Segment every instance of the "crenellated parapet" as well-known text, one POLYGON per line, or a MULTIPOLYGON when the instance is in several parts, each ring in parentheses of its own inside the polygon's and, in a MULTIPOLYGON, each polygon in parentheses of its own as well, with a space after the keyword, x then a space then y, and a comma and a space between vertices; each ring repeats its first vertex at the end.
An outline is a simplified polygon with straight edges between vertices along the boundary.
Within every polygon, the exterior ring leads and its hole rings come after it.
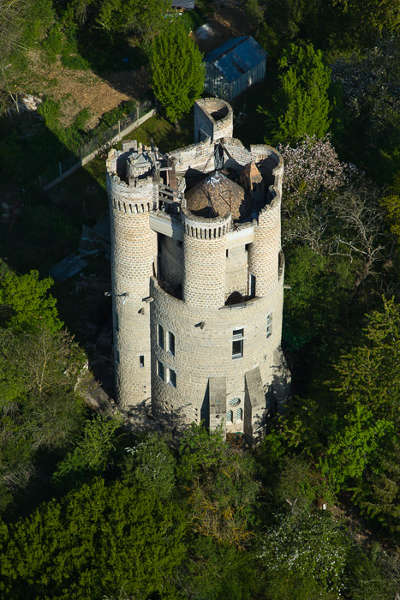
POLYGON ((230 213, 223 217, 218 216, 211 219, 205 219, 192 214, 189 210, 183 210, 182 219, 185 235, 193 238, 205 240, 211 240, 218 239, 226 235, 232 228, 232 217, 230 213))

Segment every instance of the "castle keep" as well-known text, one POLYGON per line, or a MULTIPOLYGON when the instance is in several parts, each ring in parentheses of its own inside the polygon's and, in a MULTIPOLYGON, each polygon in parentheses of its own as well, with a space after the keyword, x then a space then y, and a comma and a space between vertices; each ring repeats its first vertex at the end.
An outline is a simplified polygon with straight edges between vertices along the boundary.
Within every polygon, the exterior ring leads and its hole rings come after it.
POLYGON ((119 401, 125 409, 151 400, 154 414, 178 414, 187 422, 204 422, 211 430, 221 425, 224 431, 256 434, 271 398, 281 393, 285 368, 280 348, 282 324, 284 261, 281 245, 280 213, 283 169, 282 159, 276 150, 266 145, 254 145, 247 149, 233 136, 233 114, 230 105, 223 100, 209 98, 196 101, 194 115, 194 144, 163 155, 156 147, 145 147, 133 141, 124 143, 122 151, 110 150, 107 162, 107 179, 111 220, 111 257, 115 370, 119 401))

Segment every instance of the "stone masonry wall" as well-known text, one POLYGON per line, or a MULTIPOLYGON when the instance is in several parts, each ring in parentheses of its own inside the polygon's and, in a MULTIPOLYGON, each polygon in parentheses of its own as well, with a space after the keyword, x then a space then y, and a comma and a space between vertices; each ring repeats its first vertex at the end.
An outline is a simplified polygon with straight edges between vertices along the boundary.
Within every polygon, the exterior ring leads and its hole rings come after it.
POLYGON ((208 135, 214 141, 224 137, 231 138, 233 135, 233 112, 231 106, 224 100, 216 98, 204 98, 197 101, 194 106, 194 138, 196 143, 202 140, 202 133, 208 135))
POLYGON ((244 245, 228 250, 228 255, 226 259, 225 288, 225 300, 234 292, 238 292, 244 296, 248 295, 248 254, 244 245))
MULTIPOLYGON (((265 295, 271 287, 275 286, 278 280, 278 268, 279 254, 281 250, 281 201, 283 166, 282 160, 278 154, 269 147, 265 145, 265 154, 268 158, 267 159, 271 164, 271 173, 270 177, 273 184, 266 192, 266 200, 268 203, 259 213, 255 230, 254 242, 249 247, 249 270, 256 278, 256 295, 261 296, 265 295)), ((259 157, 262 151, 262 146, 257 146, 259 157)))
MULTIPOLYGON (((153 354, 152 359, 152 380, 153 402, 156 410, 167 411, 177 411, 183 406, 186 422, 199 422, 202 406, 206 396, 209 377, 226 377, 227 401, 239 397, 244 403, 245 389, 245 373, 259 365, 263 384, 267 388, 273 381, 273 353, 280 346, 283 285, 279 284, 263 298, 251 300, 242 305, 213 307, 193 305, 170 295, 159 287, 153 278, 151 288, 151 293, 154 300, 151 304, 151 330, 153 354), (175 353, 174 357, 167 349, 161 349, 157 343, 157 324, 161 324, 165 331, 171 331, 175 337, 175 353), (232 338, 233 330, 244 328, 243 358, 232 358, 232 338), (162 362, 166 369, 171 368, 176 372, 176 388, 167 382, 161 380, 157 372, 157 360, 162 362), (267 338, 266 327, 266 317, 268 313, 273 313, 272 335, 267 338)), ((232 426, 228 424, 228 430, 239 431, 243 424, 234 422, 232 426)), ((225 422, 225 414, 220 415, 221 423, 225 422)))
POLYGON ((149 211, 135 213, 129 207, 143 206, 143 209, 152 203, 154 195, 153 181, 146 181, 141 188, 132 188, 114 176, 108 175, 108 181, 110 204, 112 289, 116 383, 119 400, 122 406, 134 405, 151 397, 151 386, 150 363, 151 359, 150 336, 150 313, 148 304, 142 300, 149 295, 149 279, 152 275, 157 254, 157 235, 149 227, 149 211))
POLYGON ((199 307, 219 307, 224 304, 225 296, 226 241, 226 237, 231 225, 231 217, 225 218, 202 220, 191 215, 184 214, 184 268, 183 297, 186 303, 199 307))

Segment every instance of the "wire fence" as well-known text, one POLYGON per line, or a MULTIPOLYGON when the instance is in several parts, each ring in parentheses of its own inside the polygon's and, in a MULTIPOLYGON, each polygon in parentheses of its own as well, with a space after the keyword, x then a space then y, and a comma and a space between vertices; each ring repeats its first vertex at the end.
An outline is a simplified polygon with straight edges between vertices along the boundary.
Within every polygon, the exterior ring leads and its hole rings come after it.
POLYGON ((146 120, 145 117, 149 118, 155 113, 151 101, 144 101, 136 104, 136 110, 108 128, 102 129, 97 128, 92 136, 76 150, 72 152, 66 149, 67 155, 62 159, 48 165, 38 178, 39 184, 43 189, 49 189, 55 185, 60 181, 91 160, 104 148, 120 139, 129 132, 146 120))

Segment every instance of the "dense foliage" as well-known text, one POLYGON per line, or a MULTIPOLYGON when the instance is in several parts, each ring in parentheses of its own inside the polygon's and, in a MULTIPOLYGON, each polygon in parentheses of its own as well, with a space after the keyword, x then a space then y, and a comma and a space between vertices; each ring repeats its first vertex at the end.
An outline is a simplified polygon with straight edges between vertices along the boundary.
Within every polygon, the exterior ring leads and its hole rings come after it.
POLYGON ((189 37, 185 25, 175 20, 166 30, 154 39, 150 53, 150 64, 152 76, 152 83, 154 94, 162 106, 168 119, 175 122, 191 109, 195 100, 201 96, 204 84, 204 67, 202 63, 202 56, 195 42, 189 37))
POLYGON ((279 77, 280 87, 273 101, 274 106, 272 115, 261 108, 260 112, 265 112, 271 123, 277 122, 277 127, 272 129, 272 142, 277 143, 295 143, 301 140, 307 135, 323 138, 329 129, 330 123, 329 115, 330 109, 328 90, 330 83, 330 70, 324 65, 321 51, 315 51, 312 44, 304 45, 291 44, 288 50, 284 51, 279 62, 280 73, 279 77))

